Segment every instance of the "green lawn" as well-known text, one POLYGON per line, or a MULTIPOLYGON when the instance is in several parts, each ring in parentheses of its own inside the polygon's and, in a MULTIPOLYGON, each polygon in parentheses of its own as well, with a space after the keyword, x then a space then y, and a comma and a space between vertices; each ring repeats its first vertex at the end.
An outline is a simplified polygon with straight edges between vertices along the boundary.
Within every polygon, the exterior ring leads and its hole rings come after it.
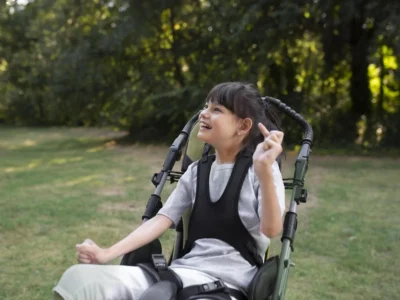
MULTIPOLYGON (((154 189, 149 179, 153 173, 160 170, 168 147, 138 145, 128 146, 117 146, 113 140, 122 134, 110 130, 50 128, 44 129, 0 128, 0 187, 2 192, 0 198, 0 299, 50 299, 51 290, 66 268, 75 263, 75 244, 89 237, 103 246, 107 246, 123 237, 139 223, 147 199, 154 189)), ((292 258, 296 264, 289 277, 287 299, 398 299, 400 292, 399 282, 400 252, 395 246, 400 246, 399 198, 397 193, 400 189, 400 159, 312 156, 306 182, 310 194, 309 203, 299 206, 299 224, 292 258)), ((289 154, 284 176, 290 176, 293 157, 289 154)), ((172 231, 163 239, 167 248, 171 245, 172 231)), ((279 247, 279 241, 274 241, 275 252, 279 247)), ((168 186, 166 193, 173 187, 168 186)))

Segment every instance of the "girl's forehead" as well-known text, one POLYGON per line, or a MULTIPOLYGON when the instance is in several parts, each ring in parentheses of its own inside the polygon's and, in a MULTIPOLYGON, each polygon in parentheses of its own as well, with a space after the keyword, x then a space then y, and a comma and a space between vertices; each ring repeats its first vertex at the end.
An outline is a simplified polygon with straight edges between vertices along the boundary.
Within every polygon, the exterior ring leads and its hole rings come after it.
POLYGON ((223 104, 221 104, 218 100, 214 99, 206 99, 205 103, 208 104, 220 105, 223 106, 223 104))
POLYGON ((227 108, 227 107, 222 104, 218 103, 219 102, 206 101, 205 103, 206 105, 210 105, 222 107, 227 108))

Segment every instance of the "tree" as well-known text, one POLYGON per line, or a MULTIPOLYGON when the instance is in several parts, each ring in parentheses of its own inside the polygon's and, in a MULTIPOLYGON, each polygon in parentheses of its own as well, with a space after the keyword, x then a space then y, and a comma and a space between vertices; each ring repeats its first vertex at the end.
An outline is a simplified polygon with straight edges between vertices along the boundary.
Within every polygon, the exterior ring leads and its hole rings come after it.
MULTIPOLYGON (((230 80, 249 81, 257 85, 261 92, 281 99, 308 118, 314 126, 317 140, 322 144, 339 144, 390 145, 397 135, 395 117, 398 111, 399 83, 399 12, 395 0, 308 1, 278 0, 217 0, 199 1, 179 0, 136 1, 118 0, 74 1, 73 5, 68 0, 35 0, 24 6, 4 5, 0 19, 0 89, 4 97, 0 99, 0 112, 5 121, 11 123, 51 125, 79 125, 94 126, 111 124, 126 129, 136 138, 172 138, 188 118, 201 107, 209 89, 217 83, 230 80)), ((299 132, 294 132, 285 140, 290 143, 297 141, 299 132)))

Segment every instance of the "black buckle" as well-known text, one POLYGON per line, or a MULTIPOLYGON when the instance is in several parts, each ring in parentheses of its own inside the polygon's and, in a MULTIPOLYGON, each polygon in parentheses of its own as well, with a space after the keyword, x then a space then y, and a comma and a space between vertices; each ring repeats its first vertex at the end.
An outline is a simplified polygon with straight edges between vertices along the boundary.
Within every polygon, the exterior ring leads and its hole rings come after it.
POLYGON ((222 292, 227 293, 229 293, 229 290, 222 281, 218 280, 218 281, 211 282, 203 284, 197 285, 193 285, 183 288, 178 297, 179 300, 198 299, 202 298, 207 296, 203 296, 198 297, 198 295, 204 295, 222 292), (193 298, 191 297, 194 296, 193 298))
POLYGON ((218 280, 218 281, 211 282, 204 284, 201 285, 201 289, 202 289, 201 293, 213 293, 223 291, 225 291, 226 286, 225 285, 222 281, 218 280))
POLYGON ((163 254, 152 254, 152 262, 154 266, 157 270, 158 271, 164 271, 168 269, 168 265, 166 260, 163 254))

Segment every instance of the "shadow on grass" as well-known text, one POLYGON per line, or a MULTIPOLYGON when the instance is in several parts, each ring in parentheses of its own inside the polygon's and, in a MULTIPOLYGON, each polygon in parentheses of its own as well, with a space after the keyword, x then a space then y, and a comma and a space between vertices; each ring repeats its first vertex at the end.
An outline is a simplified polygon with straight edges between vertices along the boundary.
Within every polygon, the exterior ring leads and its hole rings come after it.
MULTIPOLYGON (((174 140, 174 138, 166 137, 164 137, 160 138, 157 134, 145 133, 141 133, 143 134, 133 136, 128 134, 119 137, 115 139, 115 140, 118 145, 125 146, 129 146, 135 144, 146 144, 159 145, 163 145, 163 146, 172 144, 174 140)), ((177 134, 175 138, 178 136, 178 134, 177 134)))
POLYGON ((117 143, 118 138, 108 137, 73 137, 69 138, 65 138, 61 140, 47 140, 38 142, 34 140, 28 140, 31 142, 25 144, 17 145, 0 145, 0 150, 2 149, 11 151, 26 152, 32 153, 34 152, 53 151, 74 150, 78 150, 87 149, 89 153, 91 150, 89 149, 106 148, 112 145, 118 144, 117 143))

